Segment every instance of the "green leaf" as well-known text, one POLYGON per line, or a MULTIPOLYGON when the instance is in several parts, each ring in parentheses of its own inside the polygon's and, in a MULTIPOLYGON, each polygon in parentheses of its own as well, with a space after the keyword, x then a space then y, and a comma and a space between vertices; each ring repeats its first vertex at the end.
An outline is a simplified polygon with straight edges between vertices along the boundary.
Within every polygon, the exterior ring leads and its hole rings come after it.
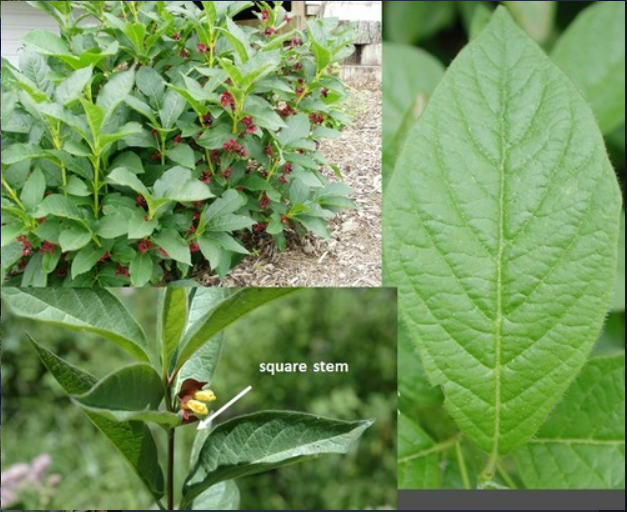
POLYGON ((2 150, 1 157, 2 164, 7 165, 12 165, 26 160, 43 157, 45 153, 41 147, 30 144, 21 144, 13 144, 2 150))
POLYGON ((58 36, 48 31, 30 31, 21 39, 27 46, 32 48, 42 55, 49 55, 53 56, 58 55, 69 55, 70 53, 64 41, 58 36))
POLYGON ((36 253, 30 260, 23 272, 21 286, 24 288, 45 288, 48 284, 48 276, 43 267, 43 255, 40 253, 36 253))
POLYGON ((248 288, 239 289, 217 304, 213 304, 208 309, 204 311, 202 317, 188 330, 182 343, 182 349, 177 360, 177 368, 181 367, 198 350, 210 339, 241 317, 267 303, 297 291, 297 289, 282 288, 276 289, 259 289, 248 288))
POLYGON ((618 247, 618 268, 615 282, 614 299, 612 307, 613 311, 625 311, 625 214, 623 211, 621 219, 621 228, 618 247))
POLYGON ((189 145, 185 144, 179 144, 166 152, 166 156, 175 163, 182 165, 184 167, 191 169, 196 169, 196 160, 195 155, 193 149, 189 145))
POLYGON ((129 269, 132 283, 134 287, 143 287, 150 283, 152 279, 154 268, 154 262, 151 255, 147 253, 141 253, 136 255, 136 256, 131 263, 129 269))
POLYGON ((553 412, 536 437, 515 452, 521 477, 526 486, 533 489, 625 489, 625 358, 624 353, 620 355, 591 359, 584 368, 562 401, 553 412))
POLYGON ((566 31, 558 41, 552 53, 553 60, 575 81, 591 104, 594 112, 603 132, 608 134, 625 120, 625 2, 618 2, 596 2, 582 12, 566 31))
POLYGON ((400 490, 423 489, 436 489, 440 487, 440 454, 441 450, 436 444, 424 431, 421 427, 401 413, 399 417, 398 430, 398 486, 400 490))
POLYGON ((184 488, 184 504, 192 501, 207 489, 221 482, 255 474, 299 462, 325 454, 345 454, 373 423, 372 421, 347 422, 332 420, 304 414, 287 412, 266 412, 240 417, 220 425, 208 437, 199 454, 199 460, 188 476, 184 488))
POLYGON ((130 218, 126 218, 122 221, 122 225, 125 226, 129 239, 144 239, 150 237, 154 232, 159 224, 157 217, 146 221, 146 214, 144 210, 139 208, 133 212, 130 218))
POLYGON ((207 224, 206 228, 208 231, 223 232, 234 232, 249 228, 255 225, 256 221, 247 216, 229 214, 213 220, 207 224))
POLYGON ((174 90, 168 90, 165 94, 164 100, 159 113, 163 129, 170 129, 174 127, 176 122, 181 116, 185 110, 187 105, 186 100, 174 90))
POLYGON ((80 275, 82 275, 92 270, 100 260, 108 251, 104 248, 98 248, 95 244, 91 244, 86 247, 77 253, 72 263, 71 270, 72 279, 76 279, 80 275))
POLYGON ((105 112, 105 120, 112 116, 117 107, 131 94, 135 81, 135 73, 133 69, 127 71, 116 73, 109 79, 103 87, 97 99, 96 105, 100 107, 105 112))
POLYGON ((4 282, 8 274, 11 270, 22 258, 22 245, 20 244, 14 243, 6 246, 3 245, 1 249, 0 266, 1 272, 0 279, 0 283, 4 282))
POLYGON ((112 184, 127 187, 146 198, 151 197, 151 194, 135 173, 125 167, 118 167, 109 173, 107 177, 107 181, 112 184))
POLYGON ((125 29, 125 33, 133 45, 137 53, 141 54, 143 50, 144 46, 144 41, 146 34, 146 27, 143 23, 137 22, 133 22, 131 23, 127 23, 125 29))
POLYGON ((117 130, 115 133, 105 134, 100 135, 100 144, 101 150, 107 149, 109 145, 115 142, 129 138, 142 132, 142 126, 138 123, 134 122, 130 122, 119 128, 117 130))
POLYGON ((557 6, 555 1, 506 1, 502 3, 509 9, 512 16, 525 31, 538 43, 544 43, 548 41, 553 31, 557 6))
POLYGON ((1 294, 6 303, 16 316, 43 323, 61 326, 72 330, 92 332, 111 340, 139 360, 149 362, 146 337, 141 327, 119 300, 106 290, 70 289, 65 288, 27 289, 3 288, 1 294))
POLYGON ((25 207, 29 210, 33 209, 41 203, 44 197, 44 194, 46 190, 46 179, 41 169, 36 168, 25 183, 21 193, 20 198, 25 207))
POLYGON ((454 21, 455 13, 455 2, 449 1, 422 1, 418 2, 393 2, 385 5, 384 22, 384 29, 387 40, 397 43, 411 44, 428 38, 448 26, 454 21))
POLYGON ((138 89, 151 100, 154 105, 158 105, 162 101, 165 90, 165 82, 162 76, 153 68, 146 66, 142 66, 142 68, 137 72, 136 81, 138 89))
POLYGON ((162 294, 162 302, 159 311, 159 321, 162 362, 164 371, 168 371, 170 361, 177 348, 186 328, 188 315, 187 291, 183 288, 176 288, 168 287, 162 294))
MULTIPOLYGON (((234 481, 230 480, 218 484, 209 488, 194 499, 189 508, 189 510, 240 510, 240 492, 237 485, 234 481)), ((206 4, 211 2, 202 2, 206 4)))
POLYGON ((592 113, 574 86, 514 22, 504 8, 499 8, 488 27, 454 60, 423 114, 411 131, 386 195, 384 212, 385 260, 391 286, 399 286, 399 306, 432 384, 443 388, 447 408, 466 436, 492 455, 484 478, 490 478, 495 460, 529 440, 537 431, 586 360, 600 330, 611 298, 621 199, 614 174, 592 113))
POLYGON ((83 216, 81 210, 77 207, 67 198, 61 195, 54 194, 45 198, 36 209, 33 215, 38 218, 46 217, 49 215, 79 221, 83 220, 83 216))
POLYGON ((25 227, 20 222, 14 222, 14 223, 3 225, 1 229, 1 247, 5 247, 16 242, 17 237, 21 235, 25 227))
POLYGON ((289 147, 298 142, 309 137, 311 128, 310 120, 307 115, 303 114, 292 116, 286 121, 287 127, 282 130, 278 136, 278 140, 281 145, 285 147, 289 147))
POLYGON ((130 107, 137 112, 141 114, 145 117, 155 126, 159 126, 159 122, 157 121, 156 116, 151 107, 139 99, 133 96, 129 96, 125 98, 125 103, 130 107))
POLYGON ((154 422, 165 426, 172 427, 180 424, 181 420, 176 414, 158 410, 159 405, 164 398, 165 388, 163 381, 159 375, 150 364, 142 363, 126 367, 116 371, 103 379, 85 393, 73 396, 73 402, 85 410, 113 421, 123 422, 132 421, 154 422))
POLYGON ((220 333, 214 337, 194 354, 182 367, 176 377, 176 382, 173 389, 177 394, 180 390, 182 385, 187 379, 193 379, 202 382, 206 382, 208 386, 212 384, 221 357, 224 338, 224 333, 220 333))
POLYGON ((203 201, 214 196, 206 184, 194 178, 190 169, 177 166, 167 171, 163 175, 154 185, 154 197, 183 202, 203 201))
MULTIPOLYGON (((146 425, 136 422, 115 422, 98 415, 85 411, 88 417, 104 435, 108 438, 124 457, 155 498, 160 499, 164 493, 164 478, 158 459, 158 450, 152 434, 146 425)), ((68 394, 79 394, 88 392, 97 382, 95 378, 87 373, 69 364, 33 340, 31 340, 40 358, 46 367, 68 394)))
POLYGON ((86 67, 74 72, 57 87, 55 94, 55 100, 62 105, 66 106, 77 100, 83 95, 85 89, 90 82, 92 77, 93 69, 90 67, 86 67))
POLYGON ((437 59, 421 49, 408 46, 390 43, 383 43, 383 61, 388 62, 395 62, 396 66, 383 66, 384 80, 386 85, 383 89, 383 99, 384 103, 383 116, 383 186, 385 190, 393 173, 396 162, 405 141, 408 131, 423 111, 433 91, 444 75, 444 67, 437 59))
POLYGON ((189 246, 176 230, 172 229, 168 229, 163 231, 154 237, 155 243, 165 250, 171 258, 184 264, 185 265, 191 266, 191 254, 189 246))
POLYGON ((231 19, 227 16, 226 21, 226 29, 220 29, 223 34, 231 44, 237 53, 243 65, 248 61, 250 48, 248 42, 248 38, 241 28, 231 19))
POLYGON ((210 223, 215 219, 223 216, 235 213, 243 207, 247 203, 246 199, 243 195, 232 189, 228 189, 221 197, 216 199, 209 207, 204 214, 204 221, 210 223))
POLYGON ((71 252, 80 250, 90 242, 92 238, 92 234, 85 226, 79 225, 81 226, 67 226, 62 232, 59 237, 59 243, 63 252, 71 252))

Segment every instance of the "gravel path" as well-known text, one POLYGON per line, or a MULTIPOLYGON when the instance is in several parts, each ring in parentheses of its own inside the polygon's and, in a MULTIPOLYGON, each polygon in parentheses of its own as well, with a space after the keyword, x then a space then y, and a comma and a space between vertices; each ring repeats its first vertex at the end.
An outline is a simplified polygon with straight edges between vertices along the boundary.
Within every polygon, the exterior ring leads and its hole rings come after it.
MULTIPOLYGON (((261 237, 253 242, 253 256, 249 256, 222 281, 205 270, 197 272, 197 280, 205 286, 288 287, 372 287, 381 285, 381 206, 381 158, 382 102, 380 84, 350 84, 352 95, 347 108, 354 120, 353 124, 344 131, 341 138, 323 143, 322 150, 330 162, 339 166, 345 178, 346 183, 356 191, 354 199, 358 205, 358 210, 343 212, 331 222, 332 240, 325 240, 309 236, 304 240, 293 237, 286 252, 278 252, 269 238, 261 237)), ((328 175, 333 176, 332 171, 328 169, 328 175)))

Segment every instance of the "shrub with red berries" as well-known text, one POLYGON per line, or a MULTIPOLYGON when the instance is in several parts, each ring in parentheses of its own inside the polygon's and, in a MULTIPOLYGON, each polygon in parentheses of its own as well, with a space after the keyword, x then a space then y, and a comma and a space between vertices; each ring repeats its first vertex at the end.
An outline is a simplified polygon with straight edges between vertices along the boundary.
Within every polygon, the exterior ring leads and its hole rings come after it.
MULTIPOLYGON (((248 253, 257 237, 271 237, 280 249, 286 246, 286 234, 329 236, 327 222, 343 208, 352 208, 351 190, 326 171, 331 165, 319 151, 320 140, 336 135, 349 120, 340 108, 348 92, 333 70, 352 53, 353 27, 328 20, 312 20, 307 30, 296 30, 281 3, 258 2, 260 26, 234 29, 231 22, 244 3, 227 1, 208 13, 191 3, 143 2, 138 20, 127 2, 85 2, 83 7, 98 23, 79 25, 73 11, 59 29, 68 55, 49 55, 49 51, 28 44, 22 57, 23 71, 3 63, 3 108, 15 118, 2 124, 2 278, 16 284, 90 286, 157 285, 189 278, 194 268, 207 267, 222 277, 248 253), (91 68, 78 41, 89 45, 91 68), (45 116, 33 116, 33 108, 41 109, 45 116)), ((47 12, 56 7, 33 3, 47 12)))

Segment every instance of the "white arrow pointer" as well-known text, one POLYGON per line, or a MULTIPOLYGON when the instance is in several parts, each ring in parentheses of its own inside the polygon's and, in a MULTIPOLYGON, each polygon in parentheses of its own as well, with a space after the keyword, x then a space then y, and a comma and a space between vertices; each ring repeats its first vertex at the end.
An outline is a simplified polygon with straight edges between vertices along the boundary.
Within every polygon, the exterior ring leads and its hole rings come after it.
POLYGON ((249 386, 239 394, 217 411, 199 423, 197 430, 206 430, 213 421, 246 395, 253 390, 252 386, 249 386))

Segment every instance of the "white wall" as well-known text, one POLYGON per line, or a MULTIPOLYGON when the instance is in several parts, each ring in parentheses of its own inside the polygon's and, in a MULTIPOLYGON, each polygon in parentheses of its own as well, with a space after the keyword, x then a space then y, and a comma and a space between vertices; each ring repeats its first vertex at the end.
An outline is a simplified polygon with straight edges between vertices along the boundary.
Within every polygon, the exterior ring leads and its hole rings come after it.
POLYGON ((0 30, 1 44, 1 55, 6 58, 12 63, 17 65, 19 60, 19 52, 21 47, 20 38, 24 36, 29 30, 47 30, 58 32, 58 28, 56 22, 50 17, 44 13, 31 7, 24 2, 13 2, 1 1, 1 26, 0 30))

